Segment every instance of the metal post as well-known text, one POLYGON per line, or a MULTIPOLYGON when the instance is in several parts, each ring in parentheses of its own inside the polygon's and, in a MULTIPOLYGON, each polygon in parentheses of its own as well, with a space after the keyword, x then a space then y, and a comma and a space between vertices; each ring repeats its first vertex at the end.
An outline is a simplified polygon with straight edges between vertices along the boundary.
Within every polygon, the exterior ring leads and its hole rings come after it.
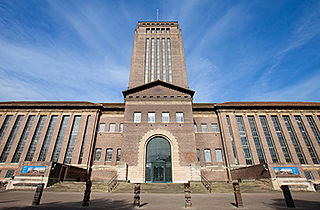
POLYGON ((32 203, 32 205, 39 205, 40 203, 40 202, 42 195, 44 187, 44 183, 40 183, 42 184, 38 184, 36 189, 32 203))
POLYGON ((87 180, 86 183, 86 187, 83 200, 82 205, 83 206, 89 206, 90 198, 91 190, 92 182, 91 180, 87 180))
POLYGON ((190 184, 190 180, 188 183, 184 183, 185 199, 185 208, 191 208, 192 206, 191 197, 190 184))
POLYGON ((295 205, 292 197, 291 194, 290 190, 288 185, 282 185, 281 188, 282 189, 286 204, 288 208, 295 208, 295 205))
POLYGON ((134 187, 134 202, 133 204, 134 208, 140 208, 140 188, 141 184, 140 183, 136 183, 134 187))
POLYGON ((234 195, 235 195, 236 206, 239 208, 239 207, 243 207, 243 203, 240 191, 240 186, 238 182, 233 182, 234 195))

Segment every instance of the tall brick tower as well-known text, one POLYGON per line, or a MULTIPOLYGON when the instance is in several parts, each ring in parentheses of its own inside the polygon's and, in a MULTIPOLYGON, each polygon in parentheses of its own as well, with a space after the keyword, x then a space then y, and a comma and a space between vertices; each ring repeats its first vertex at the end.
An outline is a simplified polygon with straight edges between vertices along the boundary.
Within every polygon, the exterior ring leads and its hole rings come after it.
POLYGON ((188 89, 187 77, 183 45, 181 31, 176 21, 156 21, 152 22, 139 22, 135 31, 129 86, 123 93, 125 100, 124 126, 122 143, 121 162, 126 163, 126 178, 132 182, 163 182, 184 183, 191 180, 195 180, 199 179, 199 171, 197 165, 197 158, 192 109, 192 102, 194 91, 188 89))

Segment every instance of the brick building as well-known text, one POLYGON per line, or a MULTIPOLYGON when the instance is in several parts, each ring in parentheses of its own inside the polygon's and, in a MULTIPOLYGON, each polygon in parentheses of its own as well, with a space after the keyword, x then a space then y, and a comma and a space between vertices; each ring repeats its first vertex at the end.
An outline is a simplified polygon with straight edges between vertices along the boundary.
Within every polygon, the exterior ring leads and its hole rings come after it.
POLYGON ((49 183, 61 180, 86 179, 87 169, 92 168, 91 179, 95 181, 107 181, 116 175, 119 180, 134 182, 164 182, 183 183, 189 181, 200 181, 202 176, 212 181, 228 181, 233 179, 230 170, 262 164, 269 173, 275 189, 282 183, 307 185, 311 189, 311 183, 320 181, 320 167, 319 163, 320 147, 320 103, 306 102, 237 102, 215 103, 193 103, 193 96, 195 92, 188 87, 187 75, 181 31, 176 21, 156 21, 152 22, 139 22, 135 31, 130 75, 128 89, 123 91, 124 103, 60 102, 0 102, 0 180, 10 180, 10 188, 27 187, 39 182, 49 183))

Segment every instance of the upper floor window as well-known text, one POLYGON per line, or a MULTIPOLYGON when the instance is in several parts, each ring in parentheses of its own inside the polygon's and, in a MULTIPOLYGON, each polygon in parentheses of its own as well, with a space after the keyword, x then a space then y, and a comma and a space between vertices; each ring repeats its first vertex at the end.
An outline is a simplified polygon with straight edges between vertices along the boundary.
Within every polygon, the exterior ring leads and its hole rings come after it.
POLYGON ((113 149, 109 148, 107 149, 106 150, 106 154, 105 161, 110 162, 112 161, 112 155, 113 149))
POLYGON ((114 123, 110 123, 109 126, 109 132, 115 132, 115 130, 116 124, 114 123))
POLYGON ((105 130, 105 123, 100 123, 99 128, 99 132, 104 132, 105 130))
POLYGON ((119 126, 119 132, 123 132, 123 123, 120 123, 119 126))
POLYGON ((116 161, 120 161, 121 151, 121 149, 117 149, 117 152, 116 161))
POLYGON ((223 162, 221 149, 217 149, 215 150, 216 154, 216 158, 217 162, 223 162))
POLYGON ((183 113, 181 112, 177 112, 176 115, 176 122, 180 122, 180 123, 184 122, 183 113))
POLYGON ((211 155, 211 150, 209 149, 205 149, 204 152, 205 158, 205 162, 212 162, 211 155))
POLYGON ((148 122, 150 123, 154 123, 155 121, 155 113, 153 112, 149 112, 148 115, 148 122))
POLYGON ((5 178, 12 178, 14 173, 14 170, 7 170, 6 175, 5 173, 5 178))
POLYGON ((212 132, 218 132, 218 130, 217 123, 212 123, 211 126, 212 132))
POLYGON ((141 112, 135 112, 134 115, 134 123, 140 123, 141 121, 141 112))
POLYGON ((94 161, 100 161, 101 157, 101 148, 96 148, 95 152, 94 161))
POLYGON ((202 125, 201 123, 201 131, 204 132, 208 132, 207 124, 203 123, 202 125))
POLYGON ((168 123, 170 120, 169 116, 170 118, 169 112, 163 112, 162 115, 162 122, 168 123))
POLYGON ((307 180, 313 180, 314 178, 314 177, 311 171, 304 171, 305 176, 307 180))
POLYGON ((200 162, 200 149, 196 149, 197 155, 197 161, 200 162))
POLYGON ((194 123, 194 131, 197 132, 197 125, 198 124, 194 123))

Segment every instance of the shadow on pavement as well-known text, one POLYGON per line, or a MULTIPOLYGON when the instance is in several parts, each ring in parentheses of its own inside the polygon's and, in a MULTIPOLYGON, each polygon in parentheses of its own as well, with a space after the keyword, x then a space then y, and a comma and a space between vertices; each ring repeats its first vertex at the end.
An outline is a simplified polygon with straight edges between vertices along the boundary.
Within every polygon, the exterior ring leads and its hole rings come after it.
MULTIPOLYGON (((316 209, 320 209, 320 201, 310 201, 294 199, 294 203, 296 208, 299 209, 311 209, 315 210, 316 209)), ((271 208, 275 209, 295 209, 293 208, 287 208, 286 205, 285 200, 283 199, 272 199, 273 203, 269 204, 271 208)))

